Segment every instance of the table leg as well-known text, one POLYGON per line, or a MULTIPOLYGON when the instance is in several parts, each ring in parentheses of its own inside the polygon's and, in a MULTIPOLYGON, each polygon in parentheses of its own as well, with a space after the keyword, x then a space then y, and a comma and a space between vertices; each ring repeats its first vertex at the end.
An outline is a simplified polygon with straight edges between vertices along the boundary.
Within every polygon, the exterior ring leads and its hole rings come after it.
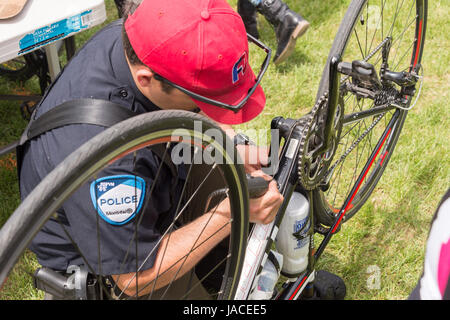
POLYGON ((56 77, 59 73, 61 69, 60 68, 58 52, 57 42, 53 42, 45 47, 46 56, 47 58, 50 76, 52 81, 55 80, 56 77))

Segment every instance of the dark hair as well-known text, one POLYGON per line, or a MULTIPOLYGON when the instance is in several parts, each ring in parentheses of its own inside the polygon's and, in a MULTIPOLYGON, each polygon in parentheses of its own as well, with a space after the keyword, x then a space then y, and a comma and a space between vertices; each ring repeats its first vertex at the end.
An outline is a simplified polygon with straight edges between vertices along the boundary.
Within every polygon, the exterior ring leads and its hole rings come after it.
POLYGON ((129 61, 132 65, 145 65, 139 58, 135 52, 131 44, 127 34, 124 25, 125 25, 125 21, 124 19, 124 24, 122 28, 122 36, 123 46, 127 57, 129 61))
MULTIPOLYGON (((132 46, 129 39, 125 29, 125 23, 129 15, 133 13, 140 4, 141 0, 134 0, 130 1, 126 1, 123 5, 123 17, 122 36, 123 46, 127 57, 129 61, 132 65, 145 65, 140 59, 137 55, 132 46)), ((166 83, 160 80, 162 88, 165 93, 169 93, 172 91, 173 87, 166 83)), ((155 72, 152 70, 153 74, 155 72)))

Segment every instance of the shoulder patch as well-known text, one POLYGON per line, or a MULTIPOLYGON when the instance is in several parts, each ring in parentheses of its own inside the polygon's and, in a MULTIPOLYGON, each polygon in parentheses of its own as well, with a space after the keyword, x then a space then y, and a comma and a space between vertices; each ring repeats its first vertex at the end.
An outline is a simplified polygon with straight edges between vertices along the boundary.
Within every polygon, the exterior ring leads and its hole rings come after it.
POLYGON ((90 188, 91 199, 94 207, 98 214, 107 222, 114 225, 121 225, 125 224, 134 218, 138 214, 141 209, 145 195, 145 181, 140 177, 132 175, 118 175, 116 176, 109 176, 98 179, 92 182, 90 188))

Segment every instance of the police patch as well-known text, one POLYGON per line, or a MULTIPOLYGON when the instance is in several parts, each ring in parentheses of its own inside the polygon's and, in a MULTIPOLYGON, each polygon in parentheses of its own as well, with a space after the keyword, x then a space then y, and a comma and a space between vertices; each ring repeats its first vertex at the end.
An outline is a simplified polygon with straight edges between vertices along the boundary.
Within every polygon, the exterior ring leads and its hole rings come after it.
POLYGON ((116 176, 109 176, 98 179, 91 183, 90 192, 93 205, 99 215, 107 222, 114 225, 122 225, 127 223, 137 215, 141 209, 145 194, 145 181, 140 177, 132 175, 118 175, 116 176))

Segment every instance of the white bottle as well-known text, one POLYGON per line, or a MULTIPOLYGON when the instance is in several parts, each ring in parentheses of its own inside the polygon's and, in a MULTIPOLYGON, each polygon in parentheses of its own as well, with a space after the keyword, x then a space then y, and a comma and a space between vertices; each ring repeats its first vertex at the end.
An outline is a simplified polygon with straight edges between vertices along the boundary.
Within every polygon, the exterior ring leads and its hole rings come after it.
POLYGON ((309 212, 309 201, 300 193, 294 191, 287 207, 286 211, 275 240, 275 244, 278 251, 283 255, 284 261, 283 260, 282 274, 289 278, 298 276, 305 270, 308 264, 308 260, 310 237, 308 233, 310 227, 309 212), (300 230, 302 230, 299 235, 299 237, 292 235, 300 230))
POLYGON ((249 296, 249 300, 269 300, 273 295, 275 286, 280 276, 280 270, 283 264, 283 256, 279 253, 271 249, 272 258, 276 260, 277 267, 268 256, 263 268, 258 278, 257 284, 253 292, 249 296))

